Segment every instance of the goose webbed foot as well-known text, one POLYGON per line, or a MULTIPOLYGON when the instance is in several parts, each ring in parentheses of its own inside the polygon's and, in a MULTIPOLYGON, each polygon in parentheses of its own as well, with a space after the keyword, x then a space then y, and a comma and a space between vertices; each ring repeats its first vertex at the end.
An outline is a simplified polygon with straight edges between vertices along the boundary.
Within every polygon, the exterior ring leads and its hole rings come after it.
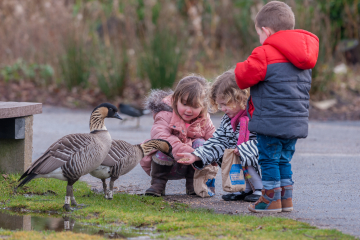
POLYGON ((71 206, 76 206, 74 207, 78 206, 78 205, 74 197, 71 197, 71 206))
POLYGON ((81 209, 89 205, 81 204, 77 204, 75 208, 72 209, 75 210, 81 209))
POLYGON ((71 204, 64 204, 63 207, 64 210, 68 212, 71 210, 70 205, 71 204))

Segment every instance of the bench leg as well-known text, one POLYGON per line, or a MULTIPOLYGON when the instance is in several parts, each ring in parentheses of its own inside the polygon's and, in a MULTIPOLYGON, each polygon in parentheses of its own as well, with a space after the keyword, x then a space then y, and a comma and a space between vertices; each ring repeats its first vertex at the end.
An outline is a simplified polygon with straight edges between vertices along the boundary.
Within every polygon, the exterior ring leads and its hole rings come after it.
POLYGON ((32 152, 33 130, 33 115, 25 117, 25 139, 0 139, 0 172, 7 173, 24 173, 30 166, 32 162, 32 152))

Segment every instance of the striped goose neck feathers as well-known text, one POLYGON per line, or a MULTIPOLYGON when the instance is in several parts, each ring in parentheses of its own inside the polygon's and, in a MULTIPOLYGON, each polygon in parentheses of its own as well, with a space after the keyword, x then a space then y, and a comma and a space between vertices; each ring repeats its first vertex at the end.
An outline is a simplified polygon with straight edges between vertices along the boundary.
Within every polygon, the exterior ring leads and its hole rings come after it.
POLYGON ((108 109, 105 107, 101 107, 96 109, 92 112, 92 113, 90 117, 90 124, 89 122, 90 128, 90 132, 92 132, 98 130, 107 130, 105 126, 104 120, 106 117, 108 113, 108 109))
POLYGON ((170 144, 166 141, 161 139, 153 139, 155 140, 150 140, 140 145, 141 149, 142 149, 145 156, 146 156, 152 153, 152 151, 156 150, 160 150, 162 152, 166 154, 171 154, 172 152, 172 148, 170 144))

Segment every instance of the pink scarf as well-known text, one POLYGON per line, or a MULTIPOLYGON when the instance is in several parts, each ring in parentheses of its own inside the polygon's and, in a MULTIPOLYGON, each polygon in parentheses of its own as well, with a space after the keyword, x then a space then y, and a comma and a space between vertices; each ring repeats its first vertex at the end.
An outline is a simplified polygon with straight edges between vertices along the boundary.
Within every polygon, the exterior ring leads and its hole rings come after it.
POLYGON ((233 129, 234 133, 235 132, 238 124, 240 123, 239 136, 237 144, 238 145, 249 140, 249 132, 248 127, 249 117, 248 119, 246 110, 241 110, 236 116, 231 119, 231 125, 233 129))

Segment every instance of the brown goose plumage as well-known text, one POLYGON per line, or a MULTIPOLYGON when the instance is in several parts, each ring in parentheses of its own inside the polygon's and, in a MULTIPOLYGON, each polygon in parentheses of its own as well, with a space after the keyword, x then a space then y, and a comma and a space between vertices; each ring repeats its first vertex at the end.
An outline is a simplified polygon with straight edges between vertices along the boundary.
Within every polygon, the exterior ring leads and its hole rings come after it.
POLYGON ((104 124, 104 118, 116 118, 121 119, 115 106, 108 103, 103 103, 94 109, 90 118, 90 133, 86 134, 71 134, 63 137, 51 145, 41 157, 37 159, 21 177, 18 181, 23 180, 17 187, 21 187, 30 181, 35 178, 54 178, 68 182, 64 208, 68 211, 70 208, 70 200, 72 205, 77 205, 73 193, 72 185, 82 176, 96 169, 103 161, 109 152, 111 145, 111 137, 104 124))
POLYGON ((98 178, 102 180, 105 196, 108 200, 113 198, 113 188, 114 182, 121 176, 127 173, 135 167, 145 155, 149 155, 153 150, 159 150, 168 155, 172 158, 172 148, 170 144, 166 141, 161 139, 154 139, 146 142, 142 144, 136 145, 132 145, 124 141, 120 140, 112 140, 111 148, 104 161, 100 166, 90 173, 93 176, 98 178), (111 177, 108 190, 105 180, 111 177))

